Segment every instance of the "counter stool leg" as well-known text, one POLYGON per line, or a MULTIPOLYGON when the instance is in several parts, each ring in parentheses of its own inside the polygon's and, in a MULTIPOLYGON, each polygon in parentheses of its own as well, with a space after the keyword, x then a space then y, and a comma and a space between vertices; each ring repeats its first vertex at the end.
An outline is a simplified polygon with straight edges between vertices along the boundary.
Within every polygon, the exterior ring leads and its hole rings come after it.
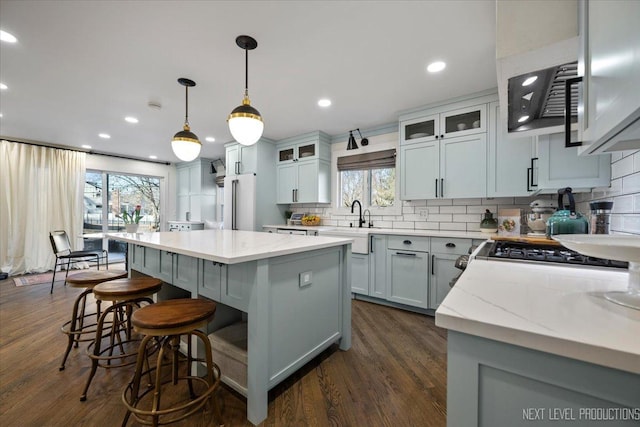
MULTIPOLYGON (((69 324, 69 331, 65 332, 68 336, 68 342, 66 350, 63 357, 62 362, 59 368, 59 372, 60 371, 64 370, 66 361, 71 349, 75 343, 77 347, 77 342, 80 338, 80 334, 75 334, 76 328, 76 323, 78 319, 78 309, 81 302, 84 306, 86 295, 92 292, 92 289, 87 289, 78 296, 74 302, 72 313, 72 317, 69 324)), ((63 326, 63 333, 64 331, 64 324, 63 326)))
MULTIPOLYGON (((207 371, 207 375, 209 386, 211 386, 216 383, 216 378, 220 378, 220 370, 217 364, 213 363, 211 344, 207 336, 202 332, 197 330, 193 332, 200 338, 203 343, 206 360, 207 371), (214 369, 216 370, 214 375, 214 369)), ((216 400, 219 388, 212 393, 211 392, 210 402, 213 412, 219 426, 224 426, 220 408, 216 400)))
MULTIPOLYGON (((133 377, 129 385, 123 390, 122 397, 123 402, 127 408, 130 406, 135 406, 137 402, 140 388, 140 384, 144 371, 144 363, 146 362, 149 369, 148 371, 149 377, 149 382, 152 382, 150 377, 151 373, 149 366, 147 351, 146 351, 148 343, 151 339, 157 339, 155 337, 148 335, 142 339, 138 352, 136 366, 133 377), (130 402, 127 398, 127 389, 131 389, 130 398, 130 402)), ((131 414, 131 410, 127 409, 125 416, 122 423, 122 427, 125 427, 131 414)), ((161 343, 158 357, 158 361, 161 361, 163 349, 161 343)))

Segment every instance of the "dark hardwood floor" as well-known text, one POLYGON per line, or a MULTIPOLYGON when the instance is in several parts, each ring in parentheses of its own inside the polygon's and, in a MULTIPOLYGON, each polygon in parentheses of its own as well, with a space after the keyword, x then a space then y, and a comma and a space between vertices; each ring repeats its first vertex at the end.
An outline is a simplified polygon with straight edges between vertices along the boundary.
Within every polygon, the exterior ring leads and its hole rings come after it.
MULTIPOLYGON (((360 301, 353 301, 352 331, 352 349, 343 353, 335 345, 269 392, 268 418, 262 426, 446 426, 446 331, 435 326, 434 318, 360 301)), ((75 296, 81 291, 57 283, 53 295, 49 295, 49 284, 16 287, 10 278, 0 282, 0 426, 119 426, 125 413, 120 392, 130 378, 132 369, 99 369, 93 381, 86 402, 79 401, 90 365, 84 346, 72 350, 64 371, 60 372, 58 368, 66 343, 66 335, 61 333, 60 326, 69 316, 75 296)), ((225 426, 249 426, 246 416, 246 399, 224 386, 219 395, 225 426)), ((214 426, 210 412, 196 414, 174 426, 214 426)), ((131 420, 128 425, 138 425, 131 420)))

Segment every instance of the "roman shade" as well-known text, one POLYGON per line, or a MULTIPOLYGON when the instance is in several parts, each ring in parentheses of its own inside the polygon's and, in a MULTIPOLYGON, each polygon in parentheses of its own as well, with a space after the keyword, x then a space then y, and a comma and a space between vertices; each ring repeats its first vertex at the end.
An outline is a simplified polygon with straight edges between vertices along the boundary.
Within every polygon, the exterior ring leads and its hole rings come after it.
POLYGON ((348 156, 338 157, 337 164, 338 171, 355 170, 359 170, 378 169, 395 167, 396 163, 396 150, 394 149, 385 150, 348 156))

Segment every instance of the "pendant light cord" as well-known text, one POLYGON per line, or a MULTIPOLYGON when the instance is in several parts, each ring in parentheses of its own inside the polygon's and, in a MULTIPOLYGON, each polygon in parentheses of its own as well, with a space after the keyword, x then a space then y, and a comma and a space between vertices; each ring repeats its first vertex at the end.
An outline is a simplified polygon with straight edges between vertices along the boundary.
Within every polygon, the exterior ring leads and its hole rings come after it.
POLYGON ((185 124, 187 125, 189 124, 188 119, 188 87, 189 86, 185 85, 185 124))
POLYGON ((245 94, 248 94, 248 49, 245 48, 245 94))

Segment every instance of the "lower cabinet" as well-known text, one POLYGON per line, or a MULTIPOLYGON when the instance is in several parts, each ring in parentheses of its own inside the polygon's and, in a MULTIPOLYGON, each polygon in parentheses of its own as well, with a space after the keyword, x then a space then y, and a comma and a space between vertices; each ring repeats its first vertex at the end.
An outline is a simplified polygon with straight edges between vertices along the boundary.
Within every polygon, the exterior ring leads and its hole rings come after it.
POLYGON ((198 259, 193 257, 133 244, 129 244, 131 269, 135 270, 162 280, 163 282, 171 284, 190 292, 196 292, 198 284, 198 259))
POLYGON ((423 308, 428 308, 429 266, 429 256, 428 252, 420 252, 405 250, 387 249, 387 300, 407 305, 423 308))
POLYGON ((351 258, 351 270, 352 274, 351 287, 351 291, 354 293, 369 295, 370 292, 369 287, 369 254, 364 254, 352 253, 351 258))
POLYGON ((448 293, 450 289, 449 283, 450 283, 452 279, 461 273, 461 271, 455 268, 455 261, 459 255, 441 254, 431 254, 431 270, 429 290, 429 308, 437 309, 448 293))
POLYGON ((387 281, 386 272, 387 265, 386 261, 387 249, 387 236, 381 235, 370 235, 370 242, 369 265, 369 295, 378 298, 386 298, 387 281))

